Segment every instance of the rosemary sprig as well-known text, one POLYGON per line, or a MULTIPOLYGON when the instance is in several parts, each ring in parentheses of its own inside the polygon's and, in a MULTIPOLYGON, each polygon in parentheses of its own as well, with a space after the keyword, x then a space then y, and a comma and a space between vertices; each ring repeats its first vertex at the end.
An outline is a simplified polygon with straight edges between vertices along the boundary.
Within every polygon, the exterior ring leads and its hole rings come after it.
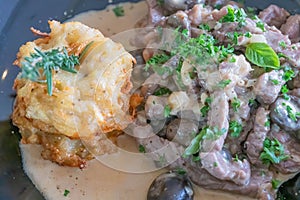
POLYGON ((52 96, 52 88, 53 84, 52 77, 53 70, 57 71, 61 69, 62 70, 73 73, 77 73, 74 67, 79 64, 79 57, 74 55, 69 56, 67 51, 65 47, 61 48, 53 49, 49 51, 44 52, 34 47, 35 52, 30 54, 30 56, 24 58, 25 61, 21 63, 22 72, 21 73, 21 78, 28 79, 35 82, 47 83, 47 90, 49 95, 52 96))

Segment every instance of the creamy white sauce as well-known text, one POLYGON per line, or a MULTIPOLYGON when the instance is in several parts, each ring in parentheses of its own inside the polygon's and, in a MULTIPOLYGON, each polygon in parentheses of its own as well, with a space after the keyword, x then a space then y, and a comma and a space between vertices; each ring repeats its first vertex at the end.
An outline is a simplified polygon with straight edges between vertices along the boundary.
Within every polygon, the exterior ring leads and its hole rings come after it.
MULTIPOLYGON (((121 172, 104 165, 96 159, 88 162, 87 168, 81 170, 77 168, 65 167, 60 166, 47 160, 43 160, 40 155, 41 151, 41 147, 37 145, 21 145, 22 155, 26 172, 32 181, 47 199, 51 200, 70 199, 74 200, 79 199, 118 200, 139 200, 146 199, 147 191, 154 178, 166 170, 166 169, 157 170, 150 173, 142 173, 138 174, 121 172), (65 189, 71 191, 65 198, 64 194, 65 189)), ((126 3, 122 5, 125 11, 125 16, 121 17, 116 17, 112 10, 115 6, 111 6, 102 11, 91 11, 77 15, 68 21, 79 21, 91 27, 99 29, 105 36, 110 36, 123 31, 133 28, 137 21, 141 20, 147 14, 147 6, 144 1, 139 3, 126 3)), ((226 200, 251 199, 249 198, 217 191, 205 190, 194 185, 196 200, 208 200, 219 199, 226 200)), ((153 168, 153 163, 145 158, 139 162, 132 163, 123 153, 118 153, 114 155, 106 155, 107 163, 112 158, 120 161, 118 163, 114 162, 115 165, 122 165, 124 169, 129 165, 129 169, 133 165, 146 171, 150 168, 153 168)), ((119 146, 131 152, 137 152, 137 148, 133 141, 128 137, 124 136, 119 139, 119 146)))

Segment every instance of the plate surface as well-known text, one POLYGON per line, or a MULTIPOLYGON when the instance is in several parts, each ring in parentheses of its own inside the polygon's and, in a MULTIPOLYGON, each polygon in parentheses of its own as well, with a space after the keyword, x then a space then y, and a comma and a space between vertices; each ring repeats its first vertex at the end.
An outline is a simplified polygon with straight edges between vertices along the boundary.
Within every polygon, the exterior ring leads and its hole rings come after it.
MULTIPOLYGON (((47 32, 49 31, 47 20, 51 19, 55 19, 60 21, 64 21, 77 14, 91 9, 96 10, 104 9, 108 5, 108 1, 100 0, 53 0, 49 1, 43 0, 38 1, 34 0, 28 0, 24 1, 18 0, 0 0, 0 91, 0 180, 0 199, 11 200, 20 199, 24 200, 29 199, 44 199, 34 187, 22 170, 21 161, 18 145, 19 136, 15 127, 10 124, 9 117, 12 111, 14 96, 14 92, 12 89, 14 79, 20 70, 12 64, 16 57, 19 46, 28 41, 36 38, 29 29, 32 26, 42 31, 47 32)), ((299 0, 293 0, 285 1, 279 0, 249 0, 244 2, 249 6, 257 6, 260 10, 272 3, 284 7, 293 12, 299 12, 299 0)), ((114 0, 113 3, 119 3, 127 0, 114 0)))

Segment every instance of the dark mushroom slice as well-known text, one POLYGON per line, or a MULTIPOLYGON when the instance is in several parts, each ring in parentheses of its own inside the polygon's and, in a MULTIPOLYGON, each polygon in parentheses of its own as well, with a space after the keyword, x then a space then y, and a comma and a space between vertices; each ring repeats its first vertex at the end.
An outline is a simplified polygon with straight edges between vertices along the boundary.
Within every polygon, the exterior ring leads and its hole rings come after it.
POLYGON ((270 116, 272 121, 278 125, 284 130, 288 132, 292 132, 296 133, 300 131, 300 120, 297 115, 300 111, 300 98, 290 95, 289 97, 290 99, 288 100, 282 97, 279 97, 273 104, 272 103, 270 116))
POLYGON ((147 200, 192 200, 194 195, 194 193, 192 185, 190 181, 186 175, 181 174, 174 172, 168 172, 160 175, 153 181, 148 191, 147 198, 147 200))

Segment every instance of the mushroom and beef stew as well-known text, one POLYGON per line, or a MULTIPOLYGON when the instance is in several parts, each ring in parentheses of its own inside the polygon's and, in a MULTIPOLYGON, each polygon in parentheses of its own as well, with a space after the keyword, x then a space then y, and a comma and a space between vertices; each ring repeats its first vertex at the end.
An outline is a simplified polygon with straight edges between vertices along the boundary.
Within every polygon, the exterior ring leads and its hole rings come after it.
MULTIPOLYGON (((148 199, 154 199, 155 193, 169 190, 171 180, 178 183, 175 190, 186 196, 178 199, 189 199, 193 198, 185 189, 191 189, 188 180, 181 188, 180 184, 188 179, 201 187, 232 192, 260 199, 275 199, 279 187, 285 180, 280 175, 293 176, 300 171, 300 86, 299 82, 300 52, 300 34, 299 23, 300 15, 293 15, 284 9, 272 4, 261 12, 251 8, 242 8, 241 4, 231 1, 220 1, 200 0, 182 1, 168 0, 162 1, 148 0, 149 16, 138 24, 143 28, 140 33, 141 37, 134 42, 146 46, 141 54, 146 66, 142 68, 133 67, 133 84, 141 85, 135 92, 142 104, 135 108, 136 120, 131 129, 133 135, 138 137, 142 126, 145 137, 137 138, 140 148, 156 161, 156 165, 164 167, 168 162, 170 170, 179 170, 185 173, 185 178, 175 173, 163 174, 150 187, 148 199), (156 151, 168 147, 172 151, 156 151), (166 181, 165 186, 161 183, 162 179, 166 181), (139 74, 136 79, 134 74, 139 74)), ((299 180, 286 183, 289 189, 281 190, 281 194, 294 193, 292 198, 299 199, 299 180)))

